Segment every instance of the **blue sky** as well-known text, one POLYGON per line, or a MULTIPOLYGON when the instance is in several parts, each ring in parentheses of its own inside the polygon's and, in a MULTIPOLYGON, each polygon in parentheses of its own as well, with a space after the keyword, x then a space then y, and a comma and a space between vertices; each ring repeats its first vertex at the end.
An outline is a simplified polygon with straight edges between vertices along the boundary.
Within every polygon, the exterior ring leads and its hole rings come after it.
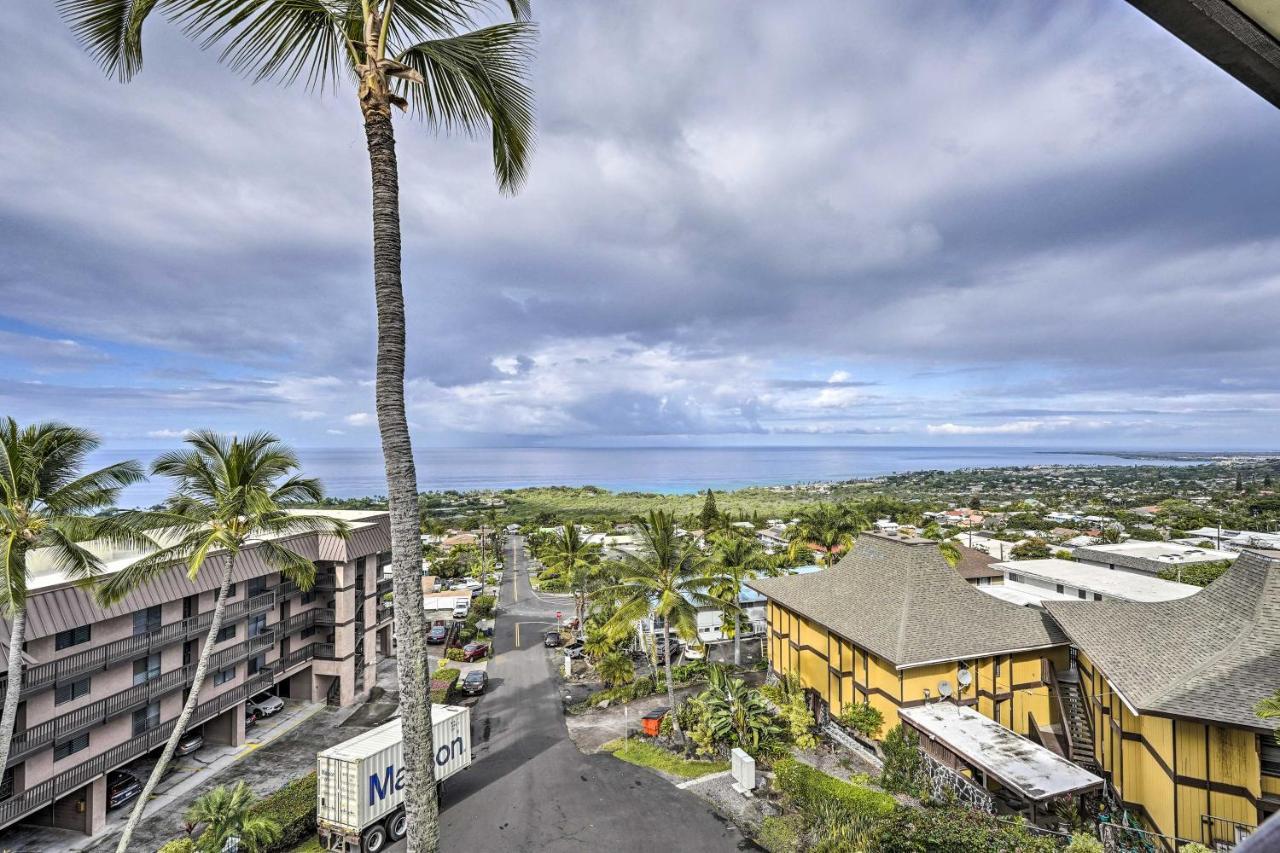
MULTIPOLYGON (((527 187, 514 199, 496 193, 484 140, 437 138, 405 119, 398 122, 410 339, 409 412, 421 445, 849 444, 1274 449, 1280 309, 1280 113, 1122 2, 768 4, 561 0, 534 5, 541 32, 535 69, 540 134, 527 187)), ((49 3, 20 3, 0 23, 11 56, 0 130, 0 413, 83 423, 120 448, 171 444, 188 428, 271 429, 300 446, 375 445, 367 160, 354 97, 249 84, 159 18, 147 24, 147 66, 127 87, 105 79, 75 44, 49 3)))

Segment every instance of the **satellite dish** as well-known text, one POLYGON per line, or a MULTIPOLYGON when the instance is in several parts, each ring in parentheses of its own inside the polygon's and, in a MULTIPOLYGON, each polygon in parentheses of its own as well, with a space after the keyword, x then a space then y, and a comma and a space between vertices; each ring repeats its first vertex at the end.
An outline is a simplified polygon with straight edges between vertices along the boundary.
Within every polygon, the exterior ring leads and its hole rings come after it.
POLYGON ((949 697, 952 693, 952 687, 949 681, 943 680, 938 683, 938 693, 944 699, 949 697))
POLYGON ((967 688, 972 682, 972 678, 969 670, 965 668, 958 669, 957 677, 957 681, 961 689, 967 688))

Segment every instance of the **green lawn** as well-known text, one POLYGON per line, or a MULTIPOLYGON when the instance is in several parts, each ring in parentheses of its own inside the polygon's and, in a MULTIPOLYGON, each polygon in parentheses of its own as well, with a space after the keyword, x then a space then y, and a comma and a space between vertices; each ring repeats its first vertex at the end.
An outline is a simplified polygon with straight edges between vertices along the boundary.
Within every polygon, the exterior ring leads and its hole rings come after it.
POLYGON ((731 767, 728 761, 692 761, 683 759, 653 744, 635 739, 616 739, 603 745, 601 750, 609 752, 621 760, 688 779, 695 778, 712 773, 726 771, 731 767))
POLYGON ((323 853, 323 849, 320 845, 318 839, 313 838, 305 843, 293 849, 290 853, 323 853))

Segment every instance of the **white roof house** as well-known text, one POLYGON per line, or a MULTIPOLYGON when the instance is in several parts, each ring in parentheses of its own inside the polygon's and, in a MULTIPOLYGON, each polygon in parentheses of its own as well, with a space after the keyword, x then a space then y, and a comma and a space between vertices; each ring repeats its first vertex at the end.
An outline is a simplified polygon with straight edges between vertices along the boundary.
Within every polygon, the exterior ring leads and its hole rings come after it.
POLYGON ((1231 551, 1200 548, 1177 543, 1132 540, 1116 544, 1102 544, 1079 548, 1072 554, 1077 561, 1112 569, 1157 574, 1165 569, 1197 563, 1235 560, 1238 555, 1231 551))
POLYGON ((1006 585, 1014 584, 1033 595, 1041 595, 1044 599, 1059 600, 1063 597, 1088 600, 1167 601, 1190 596, 1200 591, 1200 587, 1161 579, 1151 575, 1110 569, 1095 565, 1053 558, 996 563, 992 565, 1005 575, 1006 585))

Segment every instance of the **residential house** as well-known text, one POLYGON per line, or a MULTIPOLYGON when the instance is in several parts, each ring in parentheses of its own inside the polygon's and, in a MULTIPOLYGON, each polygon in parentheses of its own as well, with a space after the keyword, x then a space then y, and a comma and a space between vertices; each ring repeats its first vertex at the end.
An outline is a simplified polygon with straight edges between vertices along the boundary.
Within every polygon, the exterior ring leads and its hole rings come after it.
POLYGON ((1161 579, 1152 575, 1108 569, 1095 565, 1068 560, 1050 558, 993 563, 992 568, 1003 576, 1005 592, 1015 591, 1040 600, 1093 600, 1161 601, 1187 597, 1200 591, 1200 587, 1161 579))
POLYGON ((1077 561, 1110 569, 1138 572, 1155 575, 1167 569, 1198 563, 1234 560, 1237 554, 1233 552, 1191 547, 1177 543, 1131 540, 1122 543, 1093 545, 1076 549, 1072 556, 1077 561))

